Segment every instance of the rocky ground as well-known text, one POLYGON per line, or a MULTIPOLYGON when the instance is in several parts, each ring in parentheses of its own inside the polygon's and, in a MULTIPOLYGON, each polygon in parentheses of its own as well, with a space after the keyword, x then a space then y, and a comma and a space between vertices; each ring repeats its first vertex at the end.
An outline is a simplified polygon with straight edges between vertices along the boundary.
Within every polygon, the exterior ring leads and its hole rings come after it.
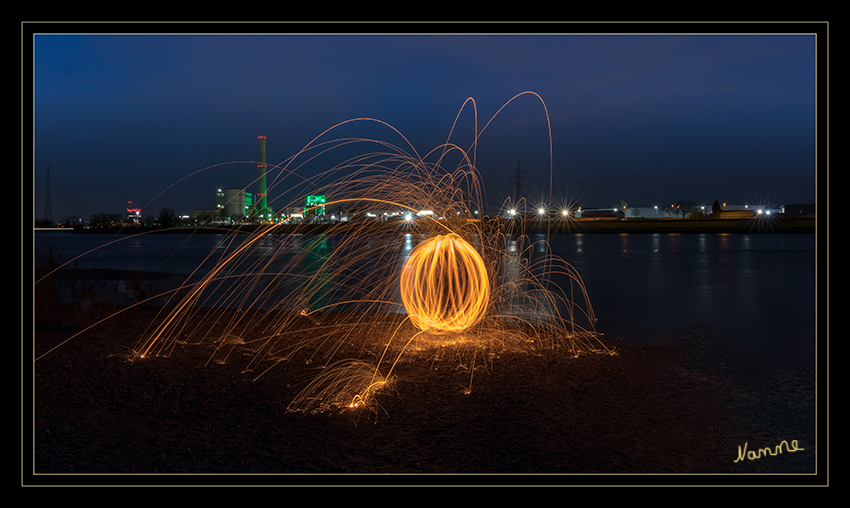
MULTIPOLYGON (((682 330, 677 348, 653 348, 608 341, 617 354, 573 357, 563 350, 497 351, 473 365, 468 355, 419 354, 397 365, 392 384, 377 394, 372 409, 315 414, 286 411, 289 404, 318 371, 315 365, 295 360, 279 364, 258 379, 244 372, 237 354, 225 363, 209 362, 210 347, 182 344, 169 356, 128 363, 131 347, 156 316, 156 308, 136 307, 104 322, 67 342, 63 341, 92 322, 57 308, 41 308, 33 328, 35 358, 31 372, 24 361, 24 483, 41 484, 201 484, 226 482, 260 484, 503 484, 668 483, 765 483, 757 473, 815 473, 817 446, 815 430, 815 372, 801 367, 784 369, 757 383, 743 381, 736 360, 729 355, 722 339, 701 326, 682 330), (775 456, 745 453, 785 442, 790 446, 775 456), (32 386, 32 422, 27 422, 27 390, 32 386), (582 473, 643 473, 625 477, 582 473)), ((770 483, 809 484, 813 475, 769 476, 770 483)))

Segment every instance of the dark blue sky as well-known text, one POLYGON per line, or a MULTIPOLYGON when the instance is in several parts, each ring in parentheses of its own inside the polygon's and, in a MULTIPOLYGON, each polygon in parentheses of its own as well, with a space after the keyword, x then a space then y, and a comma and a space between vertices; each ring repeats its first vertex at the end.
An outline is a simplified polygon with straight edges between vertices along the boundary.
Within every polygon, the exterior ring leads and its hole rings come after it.
MULTIPOLYGON (((633 206, 664 205, 684 198, 709 204, 716 199, 730 203, 801 203, 815 200, 816 37, 812 35, 364 35, 33 35, 34 74, 34 215, 41 219, 45 212, 46 168, 49 163, 53 219, 123 211, 128 201, 147 204, 150 214, 168 206, 183 215, 212 204, 216 187, 248 187, 257 176, 258 134, 267 135, 267 161, 274 165, 291 156, 321 132, 339 122, 358 117, 379 118, 401 131, 422 155, 443 142, 467 97, 476 99, 480 127, 516 94, 531 90, 544 99, 553 135, 554 200, 573 199, 588 207, 612 205, 623 199, 633 206)), ((484 132, 478 147, 478 167, 486 182, 491 215, 511 191, 512 174, 519 160, 525 180, 524 196, 532 202, 548 198, 549 154, 546 116, 540 99, 530 93, 511 102, 484 132)), ((402 145, 404 141, 387 128, 358 121, 328 137, 362 136, 402 145)), ((467 105, 452 139, 466 149, 474 131, 472 110, 467 105)))

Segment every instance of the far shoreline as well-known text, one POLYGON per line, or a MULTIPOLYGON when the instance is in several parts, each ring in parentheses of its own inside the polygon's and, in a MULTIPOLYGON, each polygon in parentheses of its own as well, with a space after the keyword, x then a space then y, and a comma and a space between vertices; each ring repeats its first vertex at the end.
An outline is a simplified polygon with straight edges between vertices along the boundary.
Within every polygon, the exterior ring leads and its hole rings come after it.
MULTIPOLYGON (((576 219, 552 221, 531 220, 521 224, 517 221, 498 219, 482 219, 491 230, 507 234, 517 234, 523 229, 525 234, 701 234, 711 233, 732 234, 815 234, 816 229, 816 218, 784 218, 775 217, 747 219, 576 219)), ((272 234, 390 234, 416 232, 414 227, 404 223, 338 223, 329 224, 281 224, 265 233, 272 234)), ((74 232, 82 234, 135 234, 144 233, 167 234, 190 234, 255 233, 263 227, 258 225, 239 225, 235 226, 185 226, 169 228, 126 227, 104 228, 33 228, 36 232, 74 232)))

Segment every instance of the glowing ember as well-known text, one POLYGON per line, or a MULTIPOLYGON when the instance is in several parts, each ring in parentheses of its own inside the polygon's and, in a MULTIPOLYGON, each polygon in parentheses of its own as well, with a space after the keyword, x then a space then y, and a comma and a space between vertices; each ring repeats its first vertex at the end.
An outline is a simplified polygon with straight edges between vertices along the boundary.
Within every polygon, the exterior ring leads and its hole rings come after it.
POLYGON ((400 283, 402 300, 413 323, 422 330, 437 333, 458 332, 473 326, 483 318, 488 306, 490 295, 490 286, 486 267, 479 253, 467 242, 455 233, 434 237, 422 243, 411 253, 402 270, 400 283))

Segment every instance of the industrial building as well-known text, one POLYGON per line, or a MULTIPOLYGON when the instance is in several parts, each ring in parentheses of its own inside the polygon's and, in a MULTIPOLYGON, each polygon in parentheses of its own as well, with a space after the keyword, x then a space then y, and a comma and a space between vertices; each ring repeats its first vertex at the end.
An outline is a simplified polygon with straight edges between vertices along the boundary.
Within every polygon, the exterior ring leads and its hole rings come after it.
POLYGON ((226 189, 218 189, 216 193, 216 208, 225 210, 223 212, 224 217, 234 222, 240 221, 251 215, 251 209, 253 206, 252 194, 243 189, 235 188, 228 188, 226 189))
POLYGON ((231 224, 243 221, 251 217, 253 205, 253 196, 244 189, 234 188, 228 188, 224 189, 218 189, 215 193, 215 205, 213 208, 199 209, 193 209, 191 216, 192 220, 197 223, 214 224, 231 224))
MULTIPOLYGON (((577 209, 572 216, 577 219, 603 218, 614 219, 618 218, 625 219, 685 218, 675 204, 667 206, 637 207, 627 207, 620 209, 613 207, 607 208, 577 209)), ((719 215, 714 217, 714 211, 710 205, 703 205, 691 207, 690 212, 698 212, 707 217, 722 218, 750 218, 762 216, 786 214, 786 206, 782 205, 778 208, 750 205, 729 205, 722 203, 719 215)), ((812 212, 798 205, 792 205, 796 215, 802 216, 808 212, 810 216, 814 214, 812 205, 812 212)))
POLYGON ((255 200, 253 194, 242 188, 232 188, 218 189, 215 194, 215 204, 214 208, 198 209, 193 209, 191 217, 196 223, 213 224, 232 224, 242 222, 266 222, 272 220, 273 210, 267 205, 267 193, 266 174, 267 170, 266 155, 266 136, 258 135, 259 145, 259 188, 255 200))

